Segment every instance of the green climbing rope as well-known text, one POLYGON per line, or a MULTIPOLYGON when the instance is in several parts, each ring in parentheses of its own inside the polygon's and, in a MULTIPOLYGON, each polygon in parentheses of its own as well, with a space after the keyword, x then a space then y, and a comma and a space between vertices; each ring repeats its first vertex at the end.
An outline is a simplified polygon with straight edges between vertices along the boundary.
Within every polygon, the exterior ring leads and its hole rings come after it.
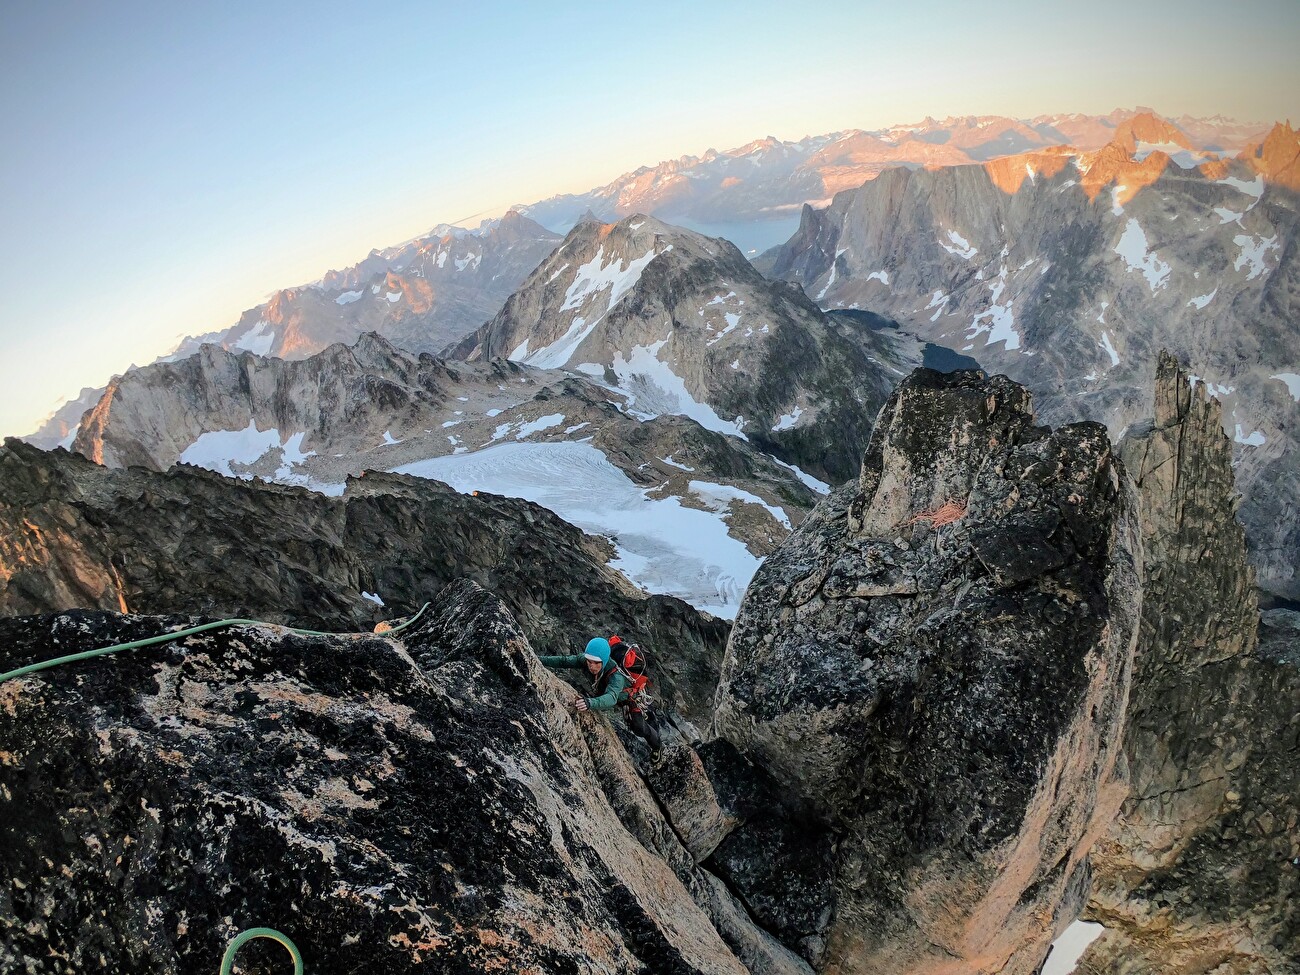
POLYGON ((275 929, 259 927, 246 930, 238 934, 227 947, 221 962, 220 975, 231 975, 236 954, 245 943, 256 938, 265 938, 279 942, 290 952, 294 966, 294 975, 303 975, 303 964, 299 950, 290 938, 275 929))
MULTIPOLYGON (((67 655, 28 665, 0 674, 0 683, 57 666, 89 659, 117 652, 173 641, 222 627, 245 625, 279 628, 296 634, 310 636, 335 636, 339 634, 285 626, 250 619, 234 618, 202 624, 143 639, 67 655)), ((417 613, 400 624, 393 626, 387 633, 399 632, 417 621, 430 605, 426 602, 417 613)))

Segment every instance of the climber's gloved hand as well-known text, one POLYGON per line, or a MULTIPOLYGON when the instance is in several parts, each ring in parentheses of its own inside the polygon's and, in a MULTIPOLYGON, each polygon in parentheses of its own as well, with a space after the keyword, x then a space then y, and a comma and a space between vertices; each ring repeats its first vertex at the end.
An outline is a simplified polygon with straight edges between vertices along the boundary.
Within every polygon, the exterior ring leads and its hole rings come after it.
POLYGON ((574 703, 574 707, 577 712, 585 712, 589 710, 588 704, 585 698, 581 697, 576 697, 574 703))

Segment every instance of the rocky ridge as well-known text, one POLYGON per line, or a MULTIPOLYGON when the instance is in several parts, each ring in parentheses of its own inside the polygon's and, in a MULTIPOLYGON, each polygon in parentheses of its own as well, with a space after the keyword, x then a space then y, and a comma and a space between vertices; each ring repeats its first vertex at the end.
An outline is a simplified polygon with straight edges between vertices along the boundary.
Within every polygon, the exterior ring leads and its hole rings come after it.
POLYGON ((727 626, 668 596, 647 596, 608 566, 613 548, 529 502, 487 494, 461 494, 436 481, 374 472, 349 481, 341 499, 298 488, 235 480, 186 466, 159 473, 140 468, 106 469, 63 451, 44 452, 11 438, 0 449, 0 615, 37 614, 77 607, 149 614, 182 613, 220 618, 251 618, 318 629, 369 629, 375 620, 417 609, 423 595, 464 577, 499 592, 539 652, 567 652, 590 635, 627 628, 664 650, 664 699, 692 721, 706 716, 727 626))
POLYGON ((1224 403, 1225 426, 1233 440, 1244 523, 1262 588, 1288 599, 1300 594, 1290 554, 1300 542, 1293 506, 1300 492, 1295 455, 1300 386, 1293 312, 1298 291, 1296 193, 1292 185, 1298 135, 1282 124, 1232 161, 1186 159, 1189 139, 1161 119, 1139 115, 1120 126, 1112 143, 1090 153, 1061 148, 925 173, 894 169, 856 190, 843 192, 826 210, 807 210, 797 235, 767 259, 771 275, 799 283, 826 308, 863 308, 895 320, 924 340, 974 355, 991 371, 1003 373, 1033 389, 1042 419, 1055 424, 1082 416, 1105 423, 1115 438, 1146 415, 1157 350, 1167 346, 1190 364, 1190 372, 1224 403))
MULTIPOLYGON (((0 925, 0 961, 29 971, 74 972, 93 966, 174 973, 216 969, 224 945, 241 928, 274 925, 296 940, 311 972, 424 971, 665 972, 806 975, 809 969, 757 925, 721 882, 689 856, 604 719, 572 716, 566 705, 572 691, 542 668, 521 629, 498 599, 466 580, 442 592, 426 617, 396 639, 378 636, 299 637, 260 627, 220 630, 152 649, 49 671, 0 687, 0 747, 7 786, 0 794, 7 841, 0 856, 6 876, 0 925), (87 881, 109 877, 111 889, 87 881)), ((161 633, 187 619, 67 613, 0 620, 0 668, 58 652, 161 633)), ((245 965, 284 964, 282 948, 261 943, 242 952, 245 965)))
POLYGON ((1139 496, 1145 561, 1143 607, 1124 742, 1131 791, 1119 816, 1091 854, 1093 888, 1084 914, 1108 929, 1084 954, 1078 972, 1292 972, 1300 952, 1300 775, 1294 760, 1300 741, 1300 631, 1275 634, 1272 650, 1257 645, 1258 608, 1243 530, 1235 518, 1232 452, 1221 427, 1220 406, 1200 385, 1192 388, 1172 356, 1159 363, 1154 423, 1131 431, 1117 447, 1139 496))
MULTIPOLYGON (((567 232, 588 210, 609 223, 637 213, 648 213, 665 220, 706 230, 708 225, 745 225, 736 242, 760 239, 764 222, 778 228, 805 203, 823 204, 840 191, 860 186, 892 167, 925 168, 980 162, 1056 145, 1070 145, 1084 150, 1098 149, 1113 139, 1118 129, 1136 115, 1153 114, 1151 109, 1117 110, 1107 115, 1047 115, 1023 120, 997 116, 934 118, 872 130, 852 130, 789 141, 769 137, 723 152, 710 149, 701 156, 686 156, 639 168, 587 193, 558 196, 515 208, 555 231, 567 232)), ((1238 152, 1267 128, 1263 125, 1220 118, 1174 120, 1198 151, 1238 152)))

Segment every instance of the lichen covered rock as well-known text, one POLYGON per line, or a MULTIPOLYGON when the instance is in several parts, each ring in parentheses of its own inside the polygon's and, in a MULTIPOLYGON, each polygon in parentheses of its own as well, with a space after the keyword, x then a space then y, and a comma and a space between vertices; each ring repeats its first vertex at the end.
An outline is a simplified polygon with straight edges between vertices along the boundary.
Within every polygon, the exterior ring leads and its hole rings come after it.
MULTIPOLYGON (((467 581, 445 590, 427 617, 397 638, 375 636, 301 637, 268 626, 217 630, 185 640, 60 667, 0 685, 0 970, 40 973, 99 971, 215 972, 223 948, 238 929, 262 925, 278 928, 298 942, 310 972, 407 971, 798 973, 799 966, 745 966, 674 870, 625 828, 603 790, 585 735, 609 727, 607 717, 574 718, 566 708, 569 691, 540 665, 522 632, 499 600, 467 581)), ((88 612, 0 619, 0 668, 154 634, 189 620, 88 612)), ((702 876, 686 878, 728 923, 731 941, 754 948, 767 937, 725 893, 702 876)), ((251 971, 286 963, 279 946, 250 945, 241 956, 251 971)))

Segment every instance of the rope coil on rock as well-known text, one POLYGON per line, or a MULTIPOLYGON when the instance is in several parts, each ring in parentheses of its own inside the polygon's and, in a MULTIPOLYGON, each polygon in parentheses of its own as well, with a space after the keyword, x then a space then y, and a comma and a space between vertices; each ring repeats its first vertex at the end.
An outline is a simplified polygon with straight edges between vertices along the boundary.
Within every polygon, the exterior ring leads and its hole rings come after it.
MULTIPOLYGON (((0 674, 0 683, 60 665, 93 658, 121 651, 169 642, 218 628, 241 625, 279 628, 299 635, 331 637, 339 634, 285 626, 251 619, 233 618, 198 625, 147 638, 71 654, 31 664, 0 674)), ((423 614, 430 604, 426 602, 418 612, 403 622, 385 630, 385 634, 399 632, 417 621, 423 614)))
POLYGON ((245 930, 237 935, 227 946, 221 962, 220 975, 232 975, 235 957, 241 947, 249 941, 259 938, 265 938, 279 942, 290 952, 294 966, 294 975, 303 975, 303 965, 301 955, 293 941, 281 932, 271 928, 259 927, 245 930))

